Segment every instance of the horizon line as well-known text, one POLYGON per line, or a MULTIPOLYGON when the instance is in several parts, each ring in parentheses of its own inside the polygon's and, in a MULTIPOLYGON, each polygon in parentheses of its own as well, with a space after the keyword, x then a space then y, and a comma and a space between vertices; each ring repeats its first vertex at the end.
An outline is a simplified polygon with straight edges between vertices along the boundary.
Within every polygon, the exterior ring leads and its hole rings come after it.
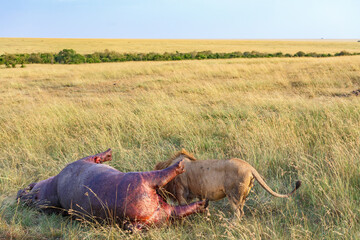
POLYGON ((90 39, 99 40, 236 40, 240 41, 242 40, 246 41, 248 40, 252 40, 257 41, 255 40, 284 41, 297 41, 318 40, 347 40, 351 41, 352 40, 356 41, 360 40, 360 38, 104 38, 82 37, 0 37, 0 39, 54 39, 76 39, 83 40, 87 39, 92 40, 90 39))

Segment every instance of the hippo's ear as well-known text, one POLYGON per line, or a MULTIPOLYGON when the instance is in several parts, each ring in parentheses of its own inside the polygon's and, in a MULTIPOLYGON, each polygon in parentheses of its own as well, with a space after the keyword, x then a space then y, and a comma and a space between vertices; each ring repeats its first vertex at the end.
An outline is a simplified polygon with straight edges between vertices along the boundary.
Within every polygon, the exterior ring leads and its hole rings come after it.
POLYGON ((96 164, 100 164, 102 162, 100 158, 96 156, 94 157, 94 161, 96 164))

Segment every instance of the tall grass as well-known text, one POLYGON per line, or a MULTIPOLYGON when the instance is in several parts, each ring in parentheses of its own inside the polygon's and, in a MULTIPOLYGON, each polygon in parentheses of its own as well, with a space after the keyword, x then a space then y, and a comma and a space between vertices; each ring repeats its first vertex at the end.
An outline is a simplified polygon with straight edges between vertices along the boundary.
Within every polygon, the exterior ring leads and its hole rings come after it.
POLYGON ((19 238, 121 238, 180 239, 194 238, 267 239, 319 238, 324 239, 356 239, 360 237, 360 164, 360 98, 346 93, 360 88, 360 56, 321 59, 246 59, 164 62, 137 62, 77 65, 31 65, 24 69, 1 69, 0 86, 0 199, 2 203, 0 210, 0 236, 19 238), (144 234, 128 235, 115 226, 100 226, 75 221, 56 215, 47 216, 17 204, 14 199, 16 191, 30 183, 56 174, 68 163, 87 155, 102 151, 110 147, 114 150, 114 159, 109 164, 122 171, 145 171, 153 169, 156 162, 164 160, 183 147, 200 159, 240 157, 252 164, 266 179, 269 185, 278 192, 287 192, 294 181, 300 179, 303 183, 297 194, 289 200, 272 198, 257 184, 246 203, 245 216, 241 222, 232 222, 228 219, 232 214, 226 200, 210 203, 211 217, 195 216, 165 228, 152 229, 144 234))

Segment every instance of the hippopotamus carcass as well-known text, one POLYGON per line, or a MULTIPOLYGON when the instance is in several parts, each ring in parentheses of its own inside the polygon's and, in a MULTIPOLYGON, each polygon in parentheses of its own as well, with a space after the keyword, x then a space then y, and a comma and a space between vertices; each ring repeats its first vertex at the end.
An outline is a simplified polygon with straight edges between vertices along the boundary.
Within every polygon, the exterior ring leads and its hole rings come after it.
POLYGON ((112 153, 110 148, 106 151, 93 156, 89 156, 76 161, 69 164, 57 175, 41 181, 31 184, 24 189, 18 191, 17 198, 20 201, 28 205, 33 206, 47 213, 58 212, 64 212, 89 219, 104 220, 113 220, 123 226, 130 226, 130 230, 134 227, 138 229, 151 225, 160 225, 167 222, 171 219, 184 217, 191 214, 205 211, 207 205, 207 201, 202 201, 196 202, 183 206, 174 206, 167 204, 161 196, 157 193, 157 189, 165 185, 179 174, 184 173, 184 163, 180 161, 173 165, 163 170, 144 172, 135 172, 123 173, 107 165, 101 163, 112 160, 112 153))

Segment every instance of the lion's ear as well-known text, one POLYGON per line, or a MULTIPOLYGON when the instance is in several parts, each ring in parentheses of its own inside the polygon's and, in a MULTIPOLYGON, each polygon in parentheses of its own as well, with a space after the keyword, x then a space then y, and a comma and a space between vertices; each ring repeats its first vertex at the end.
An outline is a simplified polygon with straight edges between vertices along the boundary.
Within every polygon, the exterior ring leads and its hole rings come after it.
POLYGON ((180 152, 180 154, 184 155, 188 158, 193 161, 197 160, 194 156, 183 148, 182 149, 180 152))
POLYGON ((183 154, 187 153, 187 152, 184 147, 183 149, 182 147, 181 152, 183 154))

